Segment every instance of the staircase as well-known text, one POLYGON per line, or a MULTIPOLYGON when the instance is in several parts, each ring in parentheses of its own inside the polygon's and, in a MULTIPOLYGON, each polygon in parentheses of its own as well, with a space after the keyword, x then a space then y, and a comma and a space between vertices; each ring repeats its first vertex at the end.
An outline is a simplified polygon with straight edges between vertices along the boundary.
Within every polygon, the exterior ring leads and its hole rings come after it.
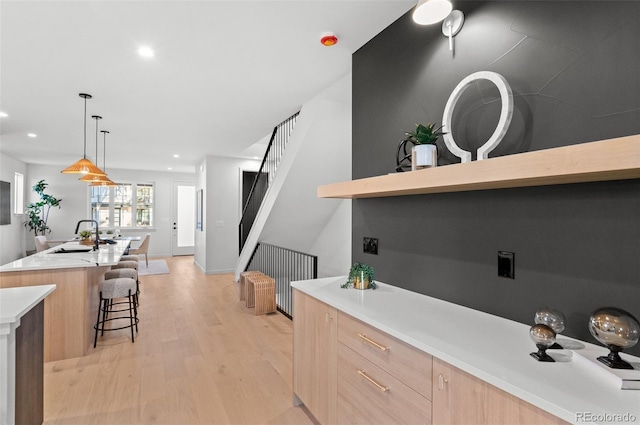
MULTIPOLYGON (((324 91, 303 106, 301 110, 275 128, 257 177, 267 174, 268 186, 261 203, 257 204, 255 200, 246 202, 243 208, 243 221, 239 225, 240 254, 235 267, 236 281, 241 272, 245 271, 258 244, 271 245, 317 257, 317 276, 345 274, 349 268, 351 253, 351 204, 349 200, 329 199, 317 199, 316 192, 318 185, 351 179, 351 86, 350 75, 337 84, 324 91), (251 226, 246 218, 252 215, 251 209, 257 209, 251 226)), ((256 188, 261 184, 255 181, 256 188)))
POLYGON ((256 175, 246 201, 243 207, 242 216, 239 225, 239 251, 241 252, 254 222, 261 205, 264 197, 275 175, 296 123, 299 113, 299 111, 286 120, 274 127, 272 134, 262 161, 259 170, 256 175))

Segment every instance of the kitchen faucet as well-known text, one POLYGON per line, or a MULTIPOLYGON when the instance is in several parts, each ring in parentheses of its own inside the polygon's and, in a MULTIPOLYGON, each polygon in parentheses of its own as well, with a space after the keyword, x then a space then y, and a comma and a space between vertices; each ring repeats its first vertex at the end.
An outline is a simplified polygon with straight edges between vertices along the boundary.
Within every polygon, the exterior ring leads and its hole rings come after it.
POLYGON ((86 220, 82 220, 78 221, 76 228, 74 233, 77 234, 81 223, 86 222, 94 223, 95 224, 96 232, 96 236, 95 238, 93 250, 96 251, 98 250, 100 241, 99 236, 99 225, 97 221, 96 220, 84 219, 86 220))

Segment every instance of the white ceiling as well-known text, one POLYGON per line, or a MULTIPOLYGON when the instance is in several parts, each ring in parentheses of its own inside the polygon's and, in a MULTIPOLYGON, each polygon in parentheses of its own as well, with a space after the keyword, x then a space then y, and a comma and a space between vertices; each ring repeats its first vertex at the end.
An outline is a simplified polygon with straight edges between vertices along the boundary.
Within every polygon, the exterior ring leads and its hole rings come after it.
MULTIPOLYGON (((416 1, 183 1, 1 1, 0 6, 0 110, 10 115, 0 119, 0 151, 27 163, 60 165, 62 169, 82 157, 84 102, 77 94, 84 92, 94 96, 87 103, 87 156, 95 160, 96 129, 91 115, 100 115, 99 130, 110 130, 107 140, 106 168, 166 171, 192 172, 205 155, 240 156, 251 155, 249 147, 270 133, 274 126, 299 110, 303 103, 351 71, 351 54, 415 5, 416 1), (332 30, 340 39, 334 47, 324 47, 319 42, 321 34, 332 30), (155 49, 155 58, 145 59, 136 54, 138 47, 144 44, 155 49), (26 137, 29 132, 37 133, 37 138, 26 137)), ((98 166, 103 166, 102 137, 100 133, 98 166)))

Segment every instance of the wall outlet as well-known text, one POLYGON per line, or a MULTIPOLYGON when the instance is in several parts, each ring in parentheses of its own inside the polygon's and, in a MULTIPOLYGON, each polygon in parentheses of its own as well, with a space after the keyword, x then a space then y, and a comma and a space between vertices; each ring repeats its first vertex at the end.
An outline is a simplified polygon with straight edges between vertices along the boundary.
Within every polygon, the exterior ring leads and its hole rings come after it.
POLYGON ((364 237, 363 240, 363 252, 375 255, 378 255, 378 239, 376 238, 364 237))
POLYGON ((514 275, 515 267, 514 261, 515 254, 512 252, 498 251, 498 276, 508 278, 515 279, 515 273, 514 275))

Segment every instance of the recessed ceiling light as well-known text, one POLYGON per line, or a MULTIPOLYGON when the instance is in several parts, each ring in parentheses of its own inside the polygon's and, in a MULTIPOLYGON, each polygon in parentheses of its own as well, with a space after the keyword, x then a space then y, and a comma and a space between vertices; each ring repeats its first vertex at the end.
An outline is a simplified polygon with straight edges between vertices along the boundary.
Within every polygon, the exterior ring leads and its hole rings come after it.
POLYGON ((179 154, 174 154, 173 157, 175 158, 179 158, 179 154))
POLYGON ((9 116, 8 115, 8 114, 4 112, 0 111, 0 117, 4 118, 9 116))
POLYGON ((146 46, 141 46, 140 48, 139 46, 138 53, 139 55, 146 58, 150 58, 154 56, 154 52, 150 47, 146 46))
POLYGON ((38 136, 34 133, 28 133, 27 136, 31 138, 35 138, 38 136))
POLYGON ((168 167, 168 170, 172 170, 172 167, 168 167))

